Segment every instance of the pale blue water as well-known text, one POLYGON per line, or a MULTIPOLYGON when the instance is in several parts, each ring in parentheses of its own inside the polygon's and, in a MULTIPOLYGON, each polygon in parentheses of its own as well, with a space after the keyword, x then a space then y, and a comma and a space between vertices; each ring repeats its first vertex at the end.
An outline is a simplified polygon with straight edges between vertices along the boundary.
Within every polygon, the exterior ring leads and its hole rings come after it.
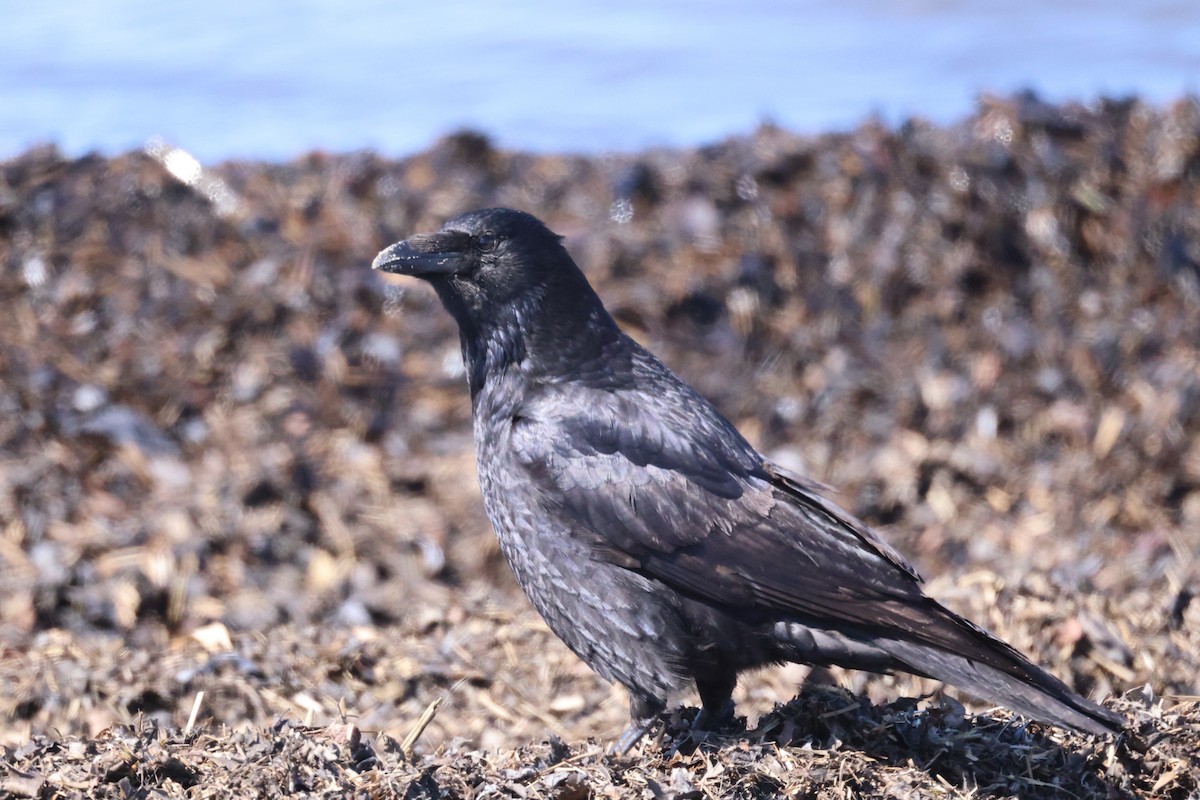
POLYGON ((157 134, 208 162, 230 157, 286 159, 313 148, 341 151, 370 147, 395 156, 426 147, 439 135, 466 125, 488 132, 503 146, 548 151, 606 152, 658 145, 692 145, 747 131, 766 119, 805 132, 849 128, 875 113, 891 124, 915 115, 946 123, 969 113, 978 92, 1008 93, 1028 86, 1053 101, 1135 93, 1159 104, 1200 89, 1200 0, 843 0, 641 1, 607 0, 507 2, 317 2, 313 0, 210 0, 189 4, 135 0, 47 3, 0 0, 0 158, 51 140, 71 154, 97 149, 109 153, 136 148, 157 134))

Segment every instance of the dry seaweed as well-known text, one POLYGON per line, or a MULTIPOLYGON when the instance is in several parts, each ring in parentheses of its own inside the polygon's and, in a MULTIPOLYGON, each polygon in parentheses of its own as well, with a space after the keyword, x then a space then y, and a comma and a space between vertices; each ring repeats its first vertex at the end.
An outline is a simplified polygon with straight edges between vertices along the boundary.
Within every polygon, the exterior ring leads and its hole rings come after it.
POLYGON ((1160 110, 1134 100, 1054 107, 1024 96, 984 100, 973 117, 946 129, 919 122, 808 138, 770 127, 701 149, 588 158, 507 153, 477 134, 458 134, 409 159, 313 154, 286 164, 228 163, 195 170, 163 143, 120 157, 68 159, 45 147, 0 163, 0 661, 0 794, 35 797, 268 795, 457 797, 1102 796, 1190 797, 1200 793, 1200 603, 1194 602, 1200 529, 1200 106, 1190 99, 1160 110), (747 678, 737 697, 746 725, 697 742, 685 697, 662 739, 623 761, 603 752, 626 715, 620 692, 602 684, 533 618, 500 559, 477 497, 466 399, 452 326, 430 294, 367 269, 379 247, 464 209, 489 205, 524 207, 561 232, 619 321, 710 397, 771 457, 840 489, 838 500, 878 527, 930 577, 930 592, 1008 639, 1078 688, 1124 711, 1140 734, 1116 745, 1015 722, 1004 712, 960 704, 926 681, 834 672, 785 669, 747 678))

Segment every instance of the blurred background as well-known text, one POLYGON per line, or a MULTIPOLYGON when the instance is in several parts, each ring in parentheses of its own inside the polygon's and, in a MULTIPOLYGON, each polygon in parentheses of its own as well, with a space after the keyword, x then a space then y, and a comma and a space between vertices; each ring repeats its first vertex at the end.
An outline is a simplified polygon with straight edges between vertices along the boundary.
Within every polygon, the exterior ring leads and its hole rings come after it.
MULTIPOLYGON (((1179 98, 1200 85, 1200 3, 1196 0, 743 2, 626 0, 509 4, 215 0, 186 6, 130 0, 39 5, 0 0, 0 764, 0 796, 23 774, 65 775, 81 796, 111 796, 138 775, 193 779, 229 798, 258 792, 209 781, 214 758, 183 769, 191 754, 132 762, 122 733, 106 739, 112 756, 30 737, 107 736, 114 726, 150 721, 142 748, 162 748, 158 733, 191 725, 268 729, 279 719, 346 722, 402 740, 432 703, 445 700, 419 747, 517 748, 546 738, 610 741, 627 721, 626 697, 606 686, 548 632, 516 588, 481 508, 457 330, 432 293, 368 269, 379 248, 468 209, 502 204, 531 211, 559 233, 618 321, 716 404, 769 458, 839 489, 834 499, 884 534, 930 578, 930 594, 989 628, 1090 697, 1126 693, 1170 732, 1139 765, 1131 759, 1076 759, 1123 797, 1134 780, 1160 797, 1198 797, 1200 710, 1172 711, 1200 691, 1200 100, 1179 98)), ((904 749, 852 774, 857 786, 895 789, 897 764, 921 764, 972 776, 961 792, 1026 795, 1005 778, 977 779, 979 728, 920 728, 922 747, 957 741, 960 754, 904 749)), ((744 682, 738 709, 754 716, 793 696, 804 672, 780 670, 744 682)), ((873 702, 927 696, 932 684, 858 673, 837 679, 873 702)), ((1003 747, 1023 777, 1093 796, 1033 751, 1003 747)), ((237 736, 207 736, 237 766, 257 749, 237 736)), ((833 742, 852 717, 813 711, 833 742)), ((945 796, 940 772, 910 794, 945 796)), ((931 725, 956 727, 964 718, 948 704, 931 725)), ((485 784, 474 765, 462 780, 462 796, 485 784)))
POLYGON ((516 4, 465 2, 428 3, 211 0, 181 8, 142 0, 93 0, 41 5, 7 1, 0 32, 0 157, 9 157, 36 143, 54 142, 71 156, 97 149, 108 155, 141 146, 155 134, 209 162, 229 158, 282 159, 313 149, 343 151, 370 147, 392 156, 410 154, 455 128, 474 127, 509 148, 594 153, 707 143, 769 121, 803 133, 850 128, 873 115, 892 125, 914 115, 945 124, 967 115, 980 92, 1006 94, 1029 87, 1051 102, 1133 94, 1158 104, 1197 90, 1200 73, 1200 3, 1183 0, 850 0, 836 3, 788 0, 580 0, 568 6, 541 0, 516 4))

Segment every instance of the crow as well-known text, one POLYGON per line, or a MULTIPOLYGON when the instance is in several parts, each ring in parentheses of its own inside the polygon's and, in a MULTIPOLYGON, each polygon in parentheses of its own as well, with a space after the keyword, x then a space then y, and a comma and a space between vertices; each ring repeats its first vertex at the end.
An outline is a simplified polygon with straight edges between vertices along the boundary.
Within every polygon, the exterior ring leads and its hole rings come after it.
POLYGON ((471 399, 478 474, 486 511, 517 581, 554 633, 597 673, 629 690, 631 723, 616 745, 624 753, 656 724, 671 695, 694 684, 701 700, 698 727, 719 724, 733 714, 732 691, 741 671, 782 662, 840 666, 878 672, 901 671, 940 680, 1031 718, 1093 734, 1118 733, 1124 728, 1120 715, 1082 697, 1011 647, 923 594, 916 569, 865 524, 821 495, 819 486, 766 460, 706 399, 620 330, 557 236, 531 214, 497 207, 458 215, 435 233, 416 235, 382 250, 372 268, 426 280, 457 323, 471 399))

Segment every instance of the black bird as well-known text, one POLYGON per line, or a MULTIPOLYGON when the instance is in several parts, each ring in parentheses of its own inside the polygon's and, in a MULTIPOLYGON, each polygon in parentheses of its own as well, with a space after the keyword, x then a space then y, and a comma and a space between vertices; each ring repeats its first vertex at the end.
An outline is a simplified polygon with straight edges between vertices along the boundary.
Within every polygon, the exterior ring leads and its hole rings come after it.
POLYGON ((769 462, 703 397, 619 329, 556 235, 529 213, 488 208, 453 218, 436 233, 413 236, 380 252, 372 268, 427 280, 458 324, 472 403, 478 471, 486 510, 515 577, 551 629, 595 671, 629 689, 632 723, 618 744, 624 752, 654 724, 672 692, 696 685, 702 702, 701 724, 719 722, 732 711, 731 696, 740 671, 784 661, 886 672, 903 671, 944 681, 1037 720, 1098 734, 1123 731, 1122 717, 1078 695, 1006 644, 924 595, 916 571, 866 525, 818 493, 818 486, 769 462))

